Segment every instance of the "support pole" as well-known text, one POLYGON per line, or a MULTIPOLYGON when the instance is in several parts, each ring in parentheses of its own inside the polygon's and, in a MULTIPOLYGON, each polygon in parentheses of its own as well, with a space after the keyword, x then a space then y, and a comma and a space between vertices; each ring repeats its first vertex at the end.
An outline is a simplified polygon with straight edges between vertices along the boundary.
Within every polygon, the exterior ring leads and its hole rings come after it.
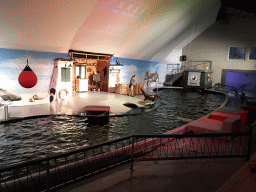
POLYGON ((49 158, 47 155, 47 170, 46 183, 46 191, 49 192, 50 191, 49 180, 50 174, 49 173, 50 167, 49 158))
POLYGON ((252 140, 252 130, 255 125, 254 123, 252 126, 251 125, 249 131, 248 146, 247 157, 247 161, 251 160, 250 159, 251 154, 252 140))
POLYGON ((8 119, 8 105, 5 105, 4 107, 5 121, 9 120, 8 119))
POLYGON ((131 176, 133 176, 133 170, 134 172, 133 168, 134 154, 134 136, 132 136, 132 151, 131 164, 130 170, 131 172, 131 176))

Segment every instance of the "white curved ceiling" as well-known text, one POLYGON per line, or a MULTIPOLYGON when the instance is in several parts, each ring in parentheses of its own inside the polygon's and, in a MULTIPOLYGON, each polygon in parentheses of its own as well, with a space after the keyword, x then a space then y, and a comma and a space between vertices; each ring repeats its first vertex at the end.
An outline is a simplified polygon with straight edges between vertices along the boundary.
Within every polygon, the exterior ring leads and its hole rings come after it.
POLYGON ((164 61, 173 50, 177 49, 181 49, 198 35, 215 22, 221 4, 220 0, 113 0, 77 0, 73 1, 69 0, 0 0, 0 47, 3 48, 58 52, 67 53, 69 49, 82 51, 112 54, 119 57, 158 61, 164 61))

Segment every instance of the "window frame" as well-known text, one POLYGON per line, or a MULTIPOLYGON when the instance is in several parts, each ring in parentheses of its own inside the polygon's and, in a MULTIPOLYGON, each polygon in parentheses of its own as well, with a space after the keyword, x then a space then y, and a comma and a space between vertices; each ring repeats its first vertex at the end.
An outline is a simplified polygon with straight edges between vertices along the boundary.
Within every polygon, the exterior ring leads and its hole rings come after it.
POLYGON ((61 82, 71 82, 71 69, 67 67, 61 67, 61 82), (68 71, 68 75, 67 73, 68 71))
POLYGON ((237 60, 241 61, 241 60, 245 61, 246 53, 246 47, 244 46, 230 46, 229 48, 229 52, 228 59, 231 60, 237 60), (238 55, 237 57, 235 54, 241 54, 241 56, 238 55))
POLYGON ((250 61, 255 61, 256 59, 256 46, 252 47, 250 47, 249 60, 250 61), (253 53, 253 57, 255 57, 251 59, 252 51, 252 49, 254 49, 253 53))
POLYGON ((87 70, 86 72, 86 66, 84 65, 76 65, 75 68, 76 66, 75 70, 75 74, 76 72, 75 77, 76 79, 86 79, 86 74, 87 70), (82 67, 84 67, 84 77, 82 78, 82 67), (77 69, 78 67, 79 69, 79 74, 80 78, 78 78, 77 69))

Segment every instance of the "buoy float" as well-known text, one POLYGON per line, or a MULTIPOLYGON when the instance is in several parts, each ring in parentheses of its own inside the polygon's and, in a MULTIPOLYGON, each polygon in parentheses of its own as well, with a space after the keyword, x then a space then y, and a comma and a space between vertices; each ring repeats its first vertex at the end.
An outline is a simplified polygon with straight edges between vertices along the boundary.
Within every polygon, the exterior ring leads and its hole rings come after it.
POLYGON ((62 88, 59 92, 59 98, 62 99, 66 99, 67 98, 69 93, 67 89, 65 87, 63 90, 62 88))
POLYGON ((34 87, 37 83, 37 77, 36 75, 28 65, 28 58, 27 60, 27 64, 23 71, 20 74, 18 78, 19 83, 22 87, 26 88, 30 88, 34 87))
POLYGON ((211 78, 209 73, 207 76, 207 81, 210 81, 211 78))

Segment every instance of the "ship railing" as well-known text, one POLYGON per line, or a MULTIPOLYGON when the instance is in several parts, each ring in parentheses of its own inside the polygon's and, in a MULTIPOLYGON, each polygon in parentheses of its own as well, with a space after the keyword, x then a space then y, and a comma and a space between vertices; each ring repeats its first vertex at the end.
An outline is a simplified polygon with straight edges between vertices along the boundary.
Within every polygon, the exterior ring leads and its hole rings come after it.
POLYGON ((182 68, 173 68, 172 70, 168 70, 167 73, 167 75, 173 75, 181 73, 185 70, 183 68, 185 67, 180 67, 182 68))
POLYGON ((201 70, 205 71, 212 70, 212 61, 204 60, 205 61, 200 61, 188 60, 185 64, 185 66, 184 66, 186 70, 201 70))
POLYGON ((105 170, 127 163, 131 163, 131 171, 133 171, 133 165, 135 161, 166 160, 193 159, 204 158, 245 158, 249 159, 251 153, 252 133, 252 127, 248 133, 229 133, 207 134, 174 134, 152 135, 132 135, 91 146, 84 147, 67 153, 48 155, 39 159, 35 159, 27 162, 21 163, 0 169, 0 192, 11 191, 49 191, 65 184, 92 176, 105 170))
POLYGON ((167 82, 172 78, 174 77, 175 78, 181 73, 185 72, 184 71, 183 67, 179 68, 174 68, 170 71, 171 70, 167 71, 167 73, 165 77, 165 82, 167 82))
POLYGON ((189 60, 185 63, 186 64, 179 67, 179 64, 167 64, 167 75, 170 75, 168 76, 179 74, 185 72, 183 71, 192 70, 200 70, 205 71, 212 70, 212 61, 204 60, 206 61, 197 61, 189 60), (175 68, 171 65, 177 65, 177 67, 175 68))

